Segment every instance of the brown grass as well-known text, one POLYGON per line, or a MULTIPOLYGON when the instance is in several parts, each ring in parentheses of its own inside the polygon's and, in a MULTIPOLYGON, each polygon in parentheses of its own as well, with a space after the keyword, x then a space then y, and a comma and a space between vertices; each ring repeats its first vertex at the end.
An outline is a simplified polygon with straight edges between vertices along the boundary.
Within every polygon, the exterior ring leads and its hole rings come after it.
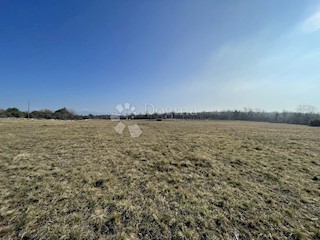
POLYGON ((113 131, 114 122, 106 121, 54 121, 0 120, 0 238, 5 239, 320 239, 320 129, 303 126, 245 122, 172 122, 130 121, 138 124, 144 133, 138 138, 131 138, 126 130, 124 135, 119 135, 113 131))

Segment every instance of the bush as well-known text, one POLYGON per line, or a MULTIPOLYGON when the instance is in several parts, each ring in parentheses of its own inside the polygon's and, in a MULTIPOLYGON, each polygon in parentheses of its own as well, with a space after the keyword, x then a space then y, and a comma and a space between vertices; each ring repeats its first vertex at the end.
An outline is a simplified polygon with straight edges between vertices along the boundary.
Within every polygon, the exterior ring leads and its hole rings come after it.
POLYGON ((5 111, 6 117, 24 118, 25 117, 25 113, 20 111, 18 108, 9 108, 5 111))
POLYGON ((52 111, 48 110, 42 110, 38 111, 34 111, 30 113, 30 117, 32 118, 41 119, 52 119, 54 116, 52 111))
POLYGON ((71 110, 65 109, 67 108, 63 108, 61 109, 60 109, 54 112, 54 118, 57 119, 66 120, 75 119, 75 113, 71 110))
POLYGON ((310 119, 309 125, 312 126, 320 126, 320 119, 312 119, 311 121, 310 119))

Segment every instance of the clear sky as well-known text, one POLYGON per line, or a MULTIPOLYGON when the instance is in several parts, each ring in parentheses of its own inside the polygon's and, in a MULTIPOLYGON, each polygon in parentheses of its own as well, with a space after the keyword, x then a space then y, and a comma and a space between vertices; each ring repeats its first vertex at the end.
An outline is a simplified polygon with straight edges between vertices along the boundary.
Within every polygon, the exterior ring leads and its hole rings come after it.
POLYGON ((269 111, 295 110, 298 105, 310 104, 320 108, 320 2, 315 0, 222 1, 210 0, 67 0, 43 0, 33 1, 0 0, 0 109, 15 106, 26 111, 28 99, 33 109, 57 109, 65 106, 81 113, 89 111, 99 113, 112 112, 117 104, 128 102, 134 105, 139 112, 143 112, 146 104, 153 104, 157 107, 170 108, 182 107, 203 110, 241 109, 245 107, 259 108, 269 111))

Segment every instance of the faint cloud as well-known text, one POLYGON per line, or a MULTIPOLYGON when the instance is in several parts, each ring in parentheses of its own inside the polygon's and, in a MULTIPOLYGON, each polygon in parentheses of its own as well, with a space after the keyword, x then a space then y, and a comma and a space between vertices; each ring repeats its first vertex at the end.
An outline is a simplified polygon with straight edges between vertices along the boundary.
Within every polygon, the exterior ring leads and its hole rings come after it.
POLYGON ((317 12, 308 18, 301 24, 301 28, 303 32, 314 32, 320 30, 320 11, 317 12))
POLYGON ((301 34, 301 29, 293 28, 292 27, 279 34, 265 30, 252 35, 238 41, 226 42, 217 49, 213 50, 211 56, 200 71, 185 82, 183 87, 179 86, 179 91, 175 89, 173 93, 174 96, 181 92, 179 96, 182 100, 187 95, 188 99, 192 98, 192 104, 196 104, 204 106, 209 102, 209 107, 217 109, 232 108, 240 108, 244 106, 249 106, 255 108, 263 108, 270 111, 284 109, 293 110, 293 106, 299 105, 301 101, 311 103, 319 101, 319 71, 317 65, 320 58, 320 50, 315 38, 301 34))

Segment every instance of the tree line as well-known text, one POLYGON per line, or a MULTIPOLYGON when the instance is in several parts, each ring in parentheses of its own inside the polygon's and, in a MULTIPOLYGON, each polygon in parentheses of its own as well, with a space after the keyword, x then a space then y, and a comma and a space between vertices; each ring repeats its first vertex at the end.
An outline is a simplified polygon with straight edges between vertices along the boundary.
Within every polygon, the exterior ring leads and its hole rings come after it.
MULTIPOLYGON (((312 111, 305 111, 289 112, 285 111, 281 112, 265 112, 261 110, 253 110, 248 108, 241 111, 239 110, 234 110, 202 112, 190 113, 186 112, 180 113, 175 112, 165 113, 141 114, 133 114, 119 117, 122 119, 138 119, 161 120, 165 119, 180 120, 230 120, 253 121, 277 123, 282 123, 297 124, 315 126, 320 126, 320 114, 312 111)), ((17 108, 9 108, 5 110, 0 108, 0 118, 22 118, 45 119, 70 120, 102 119, 109 119, 113 116, 107 114, 105 115, 77 115, 74 111, 64 108, 55 111, 47 110, 43 110, 33 111, 29 113, 27 112, 21 111, 17 108)))
POLYGON ((316 113, 289 112, 285 111, 281 112, 275 112, 253 111, 254 110, 244 111, 236 110, 232 111, 227 110, 227 111, 200 112, 194 113, 177 113, 173 112, 171 113, 157 114, 147 115, 147 114, 134 116, 135 119, 155 119, 160 120, 165 119, 188 120, 230 120, 253 121, 263 122, 278 123, 282 123, 297 124, 315 126, 320 126, 320 114, 316 113))
POLYGON ((91 115, 93 114, 86 115, 80 115, 76 114, 73 110, 67 109, 65 107, 55 111, 48 110, 48 109, 33 111, 29 113, 24 111, 21 111, 17 108, 9 108, 5 110, 1 109, 0 110, 0 118, 22 118, 41 119, 46 119, 67 120, 75 120, 96 119, 110 119, 110 115, 91 115))

